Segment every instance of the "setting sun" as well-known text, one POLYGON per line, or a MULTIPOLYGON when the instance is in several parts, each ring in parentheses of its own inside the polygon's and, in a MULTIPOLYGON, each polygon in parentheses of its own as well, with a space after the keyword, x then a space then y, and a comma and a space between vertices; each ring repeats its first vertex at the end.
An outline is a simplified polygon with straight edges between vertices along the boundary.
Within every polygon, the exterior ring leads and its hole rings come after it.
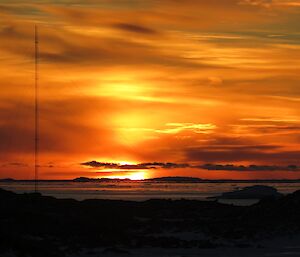
POLYGON ((105 176, 106 178, 117 179, 125 179, 136 180, 140 180, 147 179, 148 177, 146 173, 147 172, 142 171, 138 171, 136 172, 132 172, 128 173, 125 175, 119 175, 105 176))

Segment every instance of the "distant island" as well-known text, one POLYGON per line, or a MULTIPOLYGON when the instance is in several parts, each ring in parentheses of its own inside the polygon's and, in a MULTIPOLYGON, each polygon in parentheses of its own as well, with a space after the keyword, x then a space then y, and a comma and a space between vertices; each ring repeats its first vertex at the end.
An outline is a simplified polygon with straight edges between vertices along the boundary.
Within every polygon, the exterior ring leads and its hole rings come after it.
MULTIPOLYGON (((100 183, 117 182, 138 182, 173 183, 300 183, 300 179, 253 179, 249 180, 233 179, 204 179, 195 177, 173 176, 168 177, 162 177, 152 178, 140 180, 134 180, 127 178, 123 179, 117 178, 98 178, 80 177, 70 180, 40 180, 38 181, 49 182, 83 182, 81 183, 88 182, 96 182, 100 183)), ((19 180, 11 178, 4 178, 0 180, 0 182, 5 183, 5 182, 9 183, 20 182, 32 182, 35 180, 19 180)))
POLYGON ((78 177, 80 178, 76 178, 72 181, 77 182, 117 182, 136 181, 156 182, 173 182, 177 183, 181 182, 185 183, 190 182, 196 183, 194 182, 200 182, 204 181, 200 178, 190 177, 165 177, 153 178, 141 180, 132 180, 128 178, 122 179, 100 178, 96 178, 78 177))
POLYGON ((79 177, 72 180, 72 181, 77 182, 134 182, 132 181, 139 182, 153 182, 180 183, 233 183, 287 183, 300 183, 300 179, 277 179, 273 180, 273 179, 248 180, 226 179, 204 179, 193 177, 173 176, 169 176, 171 177, 164 177, 152 178, 140 180, 134 180, 127 178, 123 179, 113 178, 97 178, 79 177))
POLYGON ((209 198, 222 199, 272 199, 278 199, 284 196, 281 192, 280 194, 277 189, 273 187, 269 186, 261 185, 255 185, 253 186, 249 186, 242 189, 236 190, 230 192, 226 192, 222 193, 222 195, 215 197, 211 197, 209 198))
POLYGON ((5 179, 0 179, 0 182, 11 182, 15 181, 15 179, 9 178, 3 178, 5 179))

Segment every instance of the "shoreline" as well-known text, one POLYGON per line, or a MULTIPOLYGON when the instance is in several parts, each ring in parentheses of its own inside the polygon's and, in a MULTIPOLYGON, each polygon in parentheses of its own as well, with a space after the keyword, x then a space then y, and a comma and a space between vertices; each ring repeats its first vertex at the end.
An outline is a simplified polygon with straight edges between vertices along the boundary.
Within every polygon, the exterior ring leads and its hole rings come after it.
MULTIPOLYGON (((132 182, 143 183, 300 183, 300 179, 282 179, 270 180, 266 179, 252 180, 241 180, 219 179, 214 180, 206 179, 199 179, 199 181, 167 181, 161 180, 163 181, 152 179, 137 180, 125 179, 116 179, 98 178, 96 179, 90 179, 87 181, 75 181, 75 179, 65 180, 38 180, 38 182, 44 183, 44 182, 48 183, 57 182, 65 182, 88 183, 92 182, 99 183, 108 183, 112 182, 119 183, 128 183, 132 182)), ((33 183, 36 181, 34 180, 28 180, 6 179, 0 179, 0 183, 20 183, 18 182, 27 183, 33 183)))

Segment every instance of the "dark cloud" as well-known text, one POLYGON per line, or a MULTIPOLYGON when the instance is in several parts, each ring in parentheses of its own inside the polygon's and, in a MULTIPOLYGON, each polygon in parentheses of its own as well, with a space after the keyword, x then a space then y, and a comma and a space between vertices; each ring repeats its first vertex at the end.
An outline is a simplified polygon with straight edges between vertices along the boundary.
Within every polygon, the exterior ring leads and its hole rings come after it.
MULTIPOLYGON (((227 145, 221 145, 223 144, 217 145, 217 144, 215 145, 209 145, 207 150, 210 151, 222 151, 226 150, 233 151, 237 150, 238 151, 269 151, 279 149, 282 147, 278 145, 233 145, 235 144, 227 145)), ((238 141, 231 141, 234 142, 238 143, 238 141)))
MULTIPOLYGON (((104 36, 95 34, 78 33, 65 29, 56 30, 48 27, 42 27, 40 30, 40 40, 41 48, 40 55, 41 63, 48 64, 55 64, 57 68, 66 69, 72 67, 75 69, 78 65, 101 67, 124 65, 155 65, 175 67, 187 67, 185 68, 197 67, 205 69, 216 68, 225 68, 220 65, 208 63, 204 60, 196 62, 194 60, 177 55, 166 51, 154 43, 149 44, 124 38, 116 38, 109 35, 104 36)), ((8 22, 4 27, 0 28, 0 49, 26 59, 32 59, 34 55, 32 46, 33 28, 20 23, 12 22, 8 22)), ((152 35, 159 34, 157 30, 129 23, 113 23, 113 26, 123 30, 146 35, 152 35)))
POLYGON ((186 168, 190 167, 190 165, 185 163, 177 163, 165 162, 167 163, 159 162, 154 162, 150 163, 143 163, 143 165, 145 165, 149 167, 160 168, 168 169, 179 168, 186 168))
POLYGON ((275 165, 250 165, 246 166, 242 165, 224 164, 215 164, 193 165, 185 163, 169 163, 155 162, 135 164, 124 164, 126 165, 115 163, 108 163, 93 161, 81 163, 81 165, 95 168, 104 169, 128 170, 152 169, 166 169, 189 168, 211 170, 236 171, 300 171, 300 167, 296 165, 279 166, 275 165))
POLYGON ((94 161, 90 161, 90 162, 81 163, 81 165, 86 166, 88 166, 96 168, 111 169, 130 170, 149 169, 155 169, 159 168, 166 169, 185 168, 190 167, 190 165, 188 164, 182 164, 172 163, 166 162, 168 163, 158 162, 154 162, 135 164, 126 164, 110 163, 106 163, 94 161))
POLYGON ((248 166, 240 165, 224 164, 226 165, 218 164, 207 164, 203 165, 197 167, 199 168, 209 170, 214 170, 233 171, 300 171, 300 167, 295 165, 282 166, 278 166, 258 165, 250 165, 248 166))
POLYGON ((98 168, 104 168, 109 169, 118 168, 119 166, 119 164, 113 163, 106 163, 94 161, 90 161, 90 162, 81 163, 81 165, 86 166, 88 166, 98 168))
POLYGON ((28 164, 19 162, 13 162, 11 163, 3 164, 2 167, 12 167, 10 166, 17 167, 22 167, 20 168, 24 167, 28 167, 28 164))
POLYGON ((257 134, 280 134, 299 133, 300 131, 300 126, 297 124, 294 124, 290 125, 235 125, 235 127, 241 131, 242 130, 245 132, 257 134))
MULTIPOLYGON (((79 171, 71 170, 67 171, 63 170, 54 170, 56 171, 50 170, 52 171, 43 171, 42 175, 45 176, 54 176, 58 178, 64 179, 67 178, 72 179, 75 177, 81 177, 83 176, 90 177, 94 175, 96 175, 95 174, 91 172, 79 171)), ((100 173, 104 176, 112 175, 114 173, 110 172, 104 172, 102 173, 104 174, 100 173)))
POLYGON ((282 149, 272 150, 267 148, 261 147, 235 146, 229 146, 216 148, 208 146, 207 147, 193 148, 188 148, 185 152, 187 161, 212 162, 232 162, 251 161, 261 163, 266 163, 264 162, 282 164, 298 163, 300 159, 300 151, 286 151, 282 149))
POLYGON ((16 32, 15 27, 11 26, 7 26, 5 27, 0 31, 0 35, 4 37, 7 36, 12 37, 21 36, 16 32))
POLYGON ((158 32, 150 28, 143 26, 127 23, 116 23, 118 24, 113 24, 113 27, 130 32, 142 34, 157 34, 158 32))

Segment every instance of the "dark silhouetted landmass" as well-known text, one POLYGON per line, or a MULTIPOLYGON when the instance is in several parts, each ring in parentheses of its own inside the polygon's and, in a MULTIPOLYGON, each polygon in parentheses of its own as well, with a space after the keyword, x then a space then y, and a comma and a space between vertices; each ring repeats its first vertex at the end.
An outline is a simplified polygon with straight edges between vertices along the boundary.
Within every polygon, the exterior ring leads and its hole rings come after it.
POLYGON ((276 188, 268 186, 262 185, 256 185, 252 186, 246 187, 245 188, 238 190, 237 190, 230 192, 226 192, 221 195, 221 196, 215 198, 220 199, 265 199, 278 198, 283 197, 283 194, 279 193, 276 188))
MULTIPOLYGON (((152 178, 141 180, 132 180, 128 178, 124 179, 101 178, 97 178, 79 177, 72 180, 38 180, 44 182, 50 182, 48 183, 55 182, 128 182, 132 181, 139 182, 154 182, 177 183, 300 183, 300 179, 254 179, 250 180, 228 179, 205 179, 193 177, 185 177, 178 176, 174 177, 162 177, 152 178)), ((34 182, 34 180, 20 180, 8 178, 9 179, 3 178, 5 179, 0 179, 0 182, 34 182)))
POLYGON ((146 181, 161 182, 178 182, 189 183, 193 183, 202 182, 203 180, 199 178, 191 177, 162 177, 158 178, 146 179, 146 181))
POLYGON ((293 180, 289 179, 278 179, 274 180, 270 179, 266 180, 246 180, 224 179, 204 179, 193 177, 185 177, 177 176, 175 177, 164 177, 152 178, 141 180, 121 179, 99 178, 92 178, 82 177, 76 178, 72 181, 77 182, 124 182, 128 181, 128 182, 132 181, 149 182, 159 182, 180 183, 300 183, 300 179, 293 180))
POLYGON ((15 180, 11 178, 2 178, 4 179, 0 179, 0 182, 14 182, 15 180))
POLYGON ((221 247, 264 247, 263 240, 287 236, 293 239, 300 235, 300 190, 292 194, 276 199, 261 201, 257 204, 246 207, 227 205, 212 201, 211 202, 186 200, 150 200, 143 202, 115 201, 105 200, 90 200, 78 201, 71 199, 58 199, 37 194, 17 194, 0 189, 0 257, 4 253, 12 252, 19 256, 37 256, 50 257, 71 255, 83 249, 103 248, 105 253, 111 253, 124 254, 134 249, 147 248, 156 248, 213 249, 221 247), (181 236, 187 234, 192 235, 188 238, 181 236))

